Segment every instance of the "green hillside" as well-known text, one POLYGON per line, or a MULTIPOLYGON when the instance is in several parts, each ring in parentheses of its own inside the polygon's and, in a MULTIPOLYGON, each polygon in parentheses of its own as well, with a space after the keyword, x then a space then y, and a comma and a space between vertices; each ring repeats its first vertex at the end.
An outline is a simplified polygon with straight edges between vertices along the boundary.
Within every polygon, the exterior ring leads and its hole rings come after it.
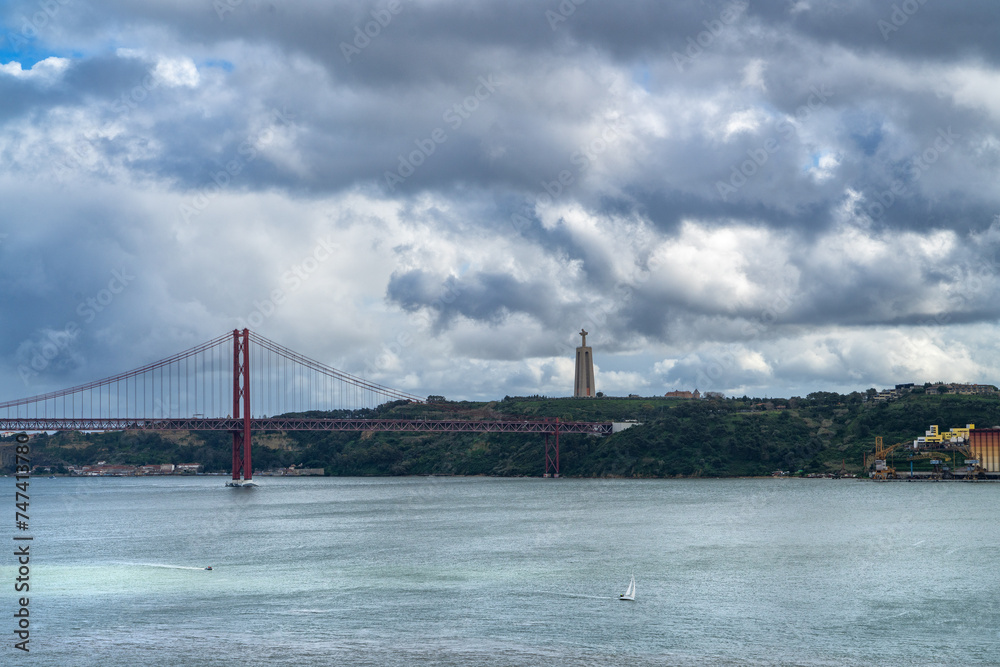
MULTIPOLYGON (((861 393, 842 395, 817 391, 805 398, 688 400, 656 398, 549 399, 544 397, 508 397, 492 403, 434 402, 423 404, 392 403, 355 415, 407 419, 464 419, 545 418, 586 421, 638 421, 642 423, 607 438, 561 435, 561 470, 564 476, 597 477, 735 476, 768 474, 776 469, 810 472, 840 471, 843 461, 849 472, 861 472, 863 455, 873 450, 875 436, 882 435, 887 445, 921 436, 931 423, 946 428, 973 423, 980 427, 1000 425, 1000 401, 997 397, 913 394, 889 403, 863 402, 861 393)), ((536 476, 543 471, 544 440, 542 436, 503 434, 291 433, 254 435, 253 461, 256 471, 294 465, 326 469, 328 475, 461 474, 465 475, 536 476)), ((127 432, 94 434, 64 433, 32 438, 32 463, 49 466, 84 465, 104 461, 110 464, 202 463, 207 472, 228 470, 231 460, 230 434, 214 432, 166 433, 127 432)), ((899 453, 895 464, 907 466, 905 454, 899 453)), ((3 462, 7 473, 13 469, 8 455, 3 462)), ((342 416, 346 414, 311 413, 307 416, 342 416)), ((916 470, 928 465, 918 461, 916 470)))

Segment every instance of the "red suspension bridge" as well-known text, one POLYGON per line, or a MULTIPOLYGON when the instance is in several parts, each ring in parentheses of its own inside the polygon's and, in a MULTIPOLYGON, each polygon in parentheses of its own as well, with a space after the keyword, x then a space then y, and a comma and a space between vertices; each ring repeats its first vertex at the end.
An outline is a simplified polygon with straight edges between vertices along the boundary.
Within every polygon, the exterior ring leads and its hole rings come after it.
POLYGON ((170 357, 127 372, 71 388, 0 404, 0 431, 124 431, 211 430, 232 432, 232 485, 244 485, 252 481, 251 441, 253 431, 370 431, 484 433, 531 433, 545 435, 545 476, 559 475, 559 433, 611 434, 612 423, 518 420, 407 420, 358 417, 389 401, 424 402, 420 397, 365 380, 299 354, 249 330, 236 330, 170 357), (322 418, 279 415, 315 412, 345 416, 322 418))

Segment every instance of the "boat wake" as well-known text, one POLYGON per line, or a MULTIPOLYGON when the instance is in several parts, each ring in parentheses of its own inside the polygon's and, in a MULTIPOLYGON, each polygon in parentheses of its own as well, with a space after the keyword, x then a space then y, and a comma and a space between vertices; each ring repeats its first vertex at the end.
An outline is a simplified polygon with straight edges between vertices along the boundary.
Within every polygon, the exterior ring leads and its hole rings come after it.
POLYGON ((607 596, 599 596, 582 594, 568 593, 560 591, 538 591, 539 594, 544 594, 548 596, 590 599, 606 600, 614 598, 607 596))
POLYGON ((129 565, 170 569, 202 571, 206 569, 205 567, 187 566, 153 563, 126 563, 129 565))

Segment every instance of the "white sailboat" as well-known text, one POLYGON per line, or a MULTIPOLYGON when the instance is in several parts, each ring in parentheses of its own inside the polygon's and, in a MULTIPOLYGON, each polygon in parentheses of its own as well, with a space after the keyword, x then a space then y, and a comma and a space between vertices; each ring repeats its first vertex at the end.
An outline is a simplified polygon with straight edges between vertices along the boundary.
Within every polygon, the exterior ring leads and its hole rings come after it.
POLYGON ((620 594, 619 600, 628 601, 634 601, 635 597, 635 581, 633 574, 630 581, 625 593, 620 594))

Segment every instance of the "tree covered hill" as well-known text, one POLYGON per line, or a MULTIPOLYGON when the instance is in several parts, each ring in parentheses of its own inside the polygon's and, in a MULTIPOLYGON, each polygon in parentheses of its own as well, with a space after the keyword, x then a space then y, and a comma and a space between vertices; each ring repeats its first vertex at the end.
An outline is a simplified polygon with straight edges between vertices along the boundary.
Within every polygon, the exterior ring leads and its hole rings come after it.
MULTIPOLYGON (((435 401, 424 404, 390 403, 352 416, 407 419, 555 419, 579 421, 639 421, 636 426, 604 438, 561 434, 561 470, 564 476, 593 477, 610 476, 633 477, 764 475, 776 469, 810 472, 840 471, 843 462, 849 472, 861 473, 864 454, 873 451, 875 437, 881 435, 887 445, 916 438, 934 423, 946 428, 973 423, 980 427, 1000 425, 1000 400, 995 396, 911 394, 889 403, 864 402, 862 394, 842 395, 820 391, 800 399, 723 399, 695 400, 650 398, 553 399, 542 397, 509 397, 489 403, 435 401)), ((291 432, 254 434, 253 459, 256 471, 294 465, 325 469, 328 475, 462 474, 466 475, 537 476, 544 470, 544 437, 515 434, 440 434, 291 432)), ((201 463, 207 472, 228 470, 231 460, 231 435, 219 432, 122 432, 91 434, 69 432, 32 438, 32 463, 48 466, 84 465, 102 461, 112 464, 201 463)), ((302 415, 344 417, 345 412, 302 415)), ((4 456, 4 468, 12 472, 11 457, 4 456)), ((906 460, 899 452, 896 465, 906 460)))

